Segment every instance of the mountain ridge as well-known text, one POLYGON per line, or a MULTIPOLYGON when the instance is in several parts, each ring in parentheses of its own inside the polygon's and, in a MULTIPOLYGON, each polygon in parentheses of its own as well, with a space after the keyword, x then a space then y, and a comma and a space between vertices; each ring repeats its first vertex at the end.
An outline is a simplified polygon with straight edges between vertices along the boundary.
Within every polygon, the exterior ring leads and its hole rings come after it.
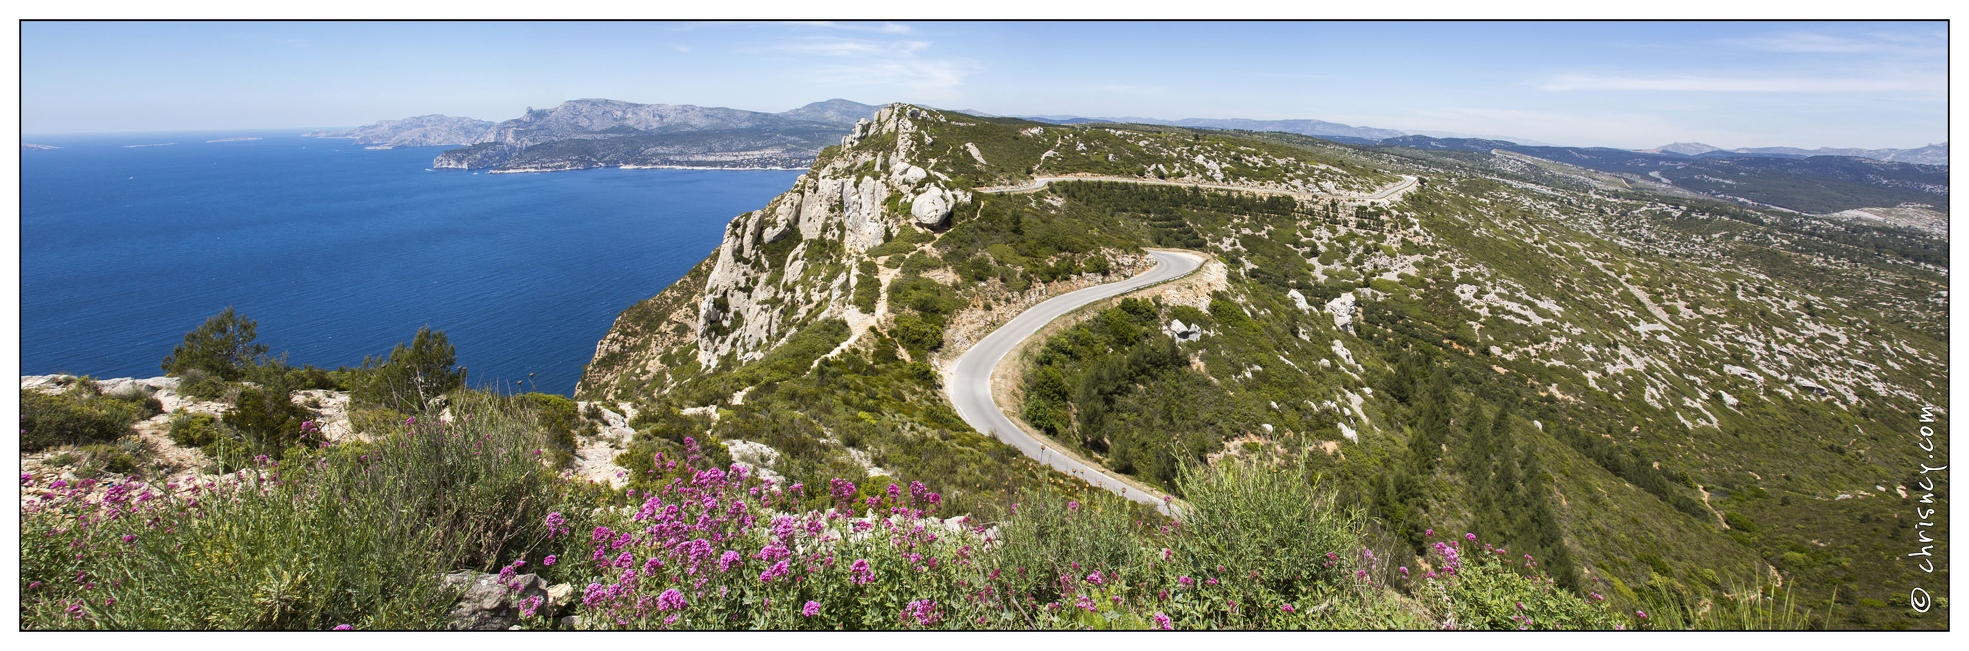
POLYGON ((813 103, 781 113, 767 113, 720 107, 637 103, 604 99, 575 99, 547 109, 528 108, 521 117, 499 122, 464 148, 441 152, 432 164, 435 169, 490 169, 494 171, 554 171, 610 166, 742 168, 804 168, 821 148, 839 138, 854 122, 877 108, 839 99, 813 103))

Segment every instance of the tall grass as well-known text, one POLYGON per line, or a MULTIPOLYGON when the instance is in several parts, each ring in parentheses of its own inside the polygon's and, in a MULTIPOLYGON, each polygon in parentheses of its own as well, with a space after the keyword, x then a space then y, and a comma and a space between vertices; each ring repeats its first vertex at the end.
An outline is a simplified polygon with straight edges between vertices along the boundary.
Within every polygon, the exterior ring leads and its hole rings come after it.
POLYGON ((1234 629, 1609 628, 1638 622, 1556 587, 1532 562, 1460 539, 1438 544, 1432 572, 1395 569, 1364 544, 1366 523, 1357 512, 1341 509, 1305 468, 1232 461, 1185 471, 1179 479, 1188 504, 1176 521, 1142 520, 1144 511, 1104 494, 1079 503, 1051 494, 1029 494, 994 521, 944 517, 944 499, 921 484, 859 487, 840 479, 824 489, 762 481, 741 470, 707 467, 695 441, 685 439, 683 459, 653 456, 664 483, 612 495, 552 473, 539 420, 510 398, 463 392, 451 396, 448 423, 432 412, 371 429, 373 440, 291 453, 198 486, 69 486, 22 478, 33 498, 24 513, 22 611, 24 628, 211 629, 441 628, 456 595, 438 577, 456 569, 536 571, 551 582, 575 585, 578 603, 559 613, 535 601, 521 605, 524 626, 562 628, 558 616, 571 613, 576 628, 809 629, 1234 629))
POLYGON ((23 628, 204 629, 326 629, 343 623, 364 628, 437 628, 453 597, 436 582, 439 574, 456 569, 490 569, 500 557, 521 554, 546 537, 540 522, 564 497, 563 487, 538 456, 543 442, 531 415, 501 406, 495 397, 465 392, 453 394, 455 421, 446 424, 432 412, 374 434, 374 441, 291 453, 281 461, 259 458, 255 467, 192 485, 38 483, 23 477, 24 489, 53 489, 27 502, 23 514, 21 603, 23 628))

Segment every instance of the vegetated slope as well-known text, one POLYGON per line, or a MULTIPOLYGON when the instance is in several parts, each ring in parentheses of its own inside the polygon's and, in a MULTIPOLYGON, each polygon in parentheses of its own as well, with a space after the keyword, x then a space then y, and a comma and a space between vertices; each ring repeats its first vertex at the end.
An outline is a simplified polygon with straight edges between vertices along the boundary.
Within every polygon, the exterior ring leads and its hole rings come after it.
POLYGON ((1948 200, 1948 173, 1946 167, 1841 156, 1792 157, 1708 152, 1696 157, 1601 148, 1523 146, 1504 141, 1412 136, 1382 140, 1379 144, 1390 147, 1487 152, 1500 149, 1632 178, 1662 183, 1704 195, 1817 214, 1869 207, 1893 207, 1904 203, 1921 204, 1946 212, 1948 200))
POLYGON ((871 115, 876 107, 840 100, 819 102, 778 114, 691 105, 643 104, 601 99, 571 100, 551 109, 530 109, 522 117, 493 125, 467 147, 444 152, 433 162, 436 168, 548 171, 610 166, 750 167, 805 168, 821 148, 836 141, 855 121, 871 115))
POLYGON ((1097 310, 1046 340, 1021 371, 1019 412, 1036 428, 1116 470, 1173 491, 1178 468, 1236 457, 1305 458, 1419 556, 1431 530, 1473 532, 1535 555, 1568 585, 1635 605, 1700 599, 1778 580, 1820 611, 1838 589, 1830 627, 1946 627, 1946 617, 1890 607, 1920 574, 1901 556, 1912 537, 1903 490, 1915 491, 1915 414, 1947 411, 1946 241, 1909 230, 1858 227, 1709 200, 1624 190, 1605 177, 1483 152, 1358 148, 1281 134, 1239 134, 1136 125, 1054 126, 895 106, 827 152, 790 192, 733 221, 700 291, 670 291, 625 312, 584 376, 579 397, 639 404, 639 436, 624 465, 693 436, 772 448, 768 468, 799 481, 858 472, 924 482, 971 507, 1041 485, 1079 489, 963 426, 940 399, 938 368, 993 326, 1043 297, 1133 271, 1141 246, 1189 247, 1218 258, 1198 281, 1097 310), (1331 194, 1327 200, 1111 182, 1056 182, 1037 192, 986 195, 972 190, 1079 173, 1331 194), (1392 182, 1402 173, 1426 178, 1395 205, 1360 205, 1343 197, 1392 182))

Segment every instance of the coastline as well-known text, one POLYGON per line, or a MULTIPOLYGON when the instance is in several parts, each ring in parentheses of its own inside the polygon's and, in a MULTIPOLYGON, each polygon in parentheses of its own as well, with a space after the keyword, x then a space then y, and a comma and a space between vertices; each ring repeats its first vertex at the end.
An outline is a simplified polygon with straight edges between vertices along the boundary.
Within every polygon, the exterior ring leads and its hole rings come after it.
MULTIPOLYGON (((531 168, 495 169, 486 171, 487 174, 513 174, 575 171, 610 168, 628 170, 660 169, 679 170, 716 170, 739 171, 805 171, 808 167, 765 167, 761 166, 747 167, 668 165, 638 165, 628 164, 617 166, 571 167, 565 168, 531 168)), ((450 167, 437 169, 454 169, 462 171, 471 171, 465 168, 450 167)))

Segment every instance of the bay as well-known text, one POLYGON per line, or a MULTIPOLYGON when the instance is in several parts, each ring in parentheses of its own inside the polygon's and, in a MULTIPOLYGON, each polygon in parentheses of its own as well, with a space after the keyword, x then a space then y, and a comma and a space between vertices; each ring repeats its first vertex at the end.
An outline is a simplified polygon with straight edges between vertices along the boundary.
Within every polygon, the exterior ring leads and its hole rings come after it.
POLYGON ((129 134, 29 138, 61 149, 21 151, 21 372, 147 377, 161 374, 159 363, 188 331, 229 305, 258 322, 258 341, 290 354, 289 362, 334 368, 385 354, 424 325, 447 332, 473 384, 568 394, 618 312, 666 287, 715 250, 727 222, 790 187, 798 171, 601 169, 537 174, 496 174, 427 169, 440 148, 368 150, 349 141, 306 138, 287 133, 129 134), (242 135, 260 140, 205 141, 242 135))

